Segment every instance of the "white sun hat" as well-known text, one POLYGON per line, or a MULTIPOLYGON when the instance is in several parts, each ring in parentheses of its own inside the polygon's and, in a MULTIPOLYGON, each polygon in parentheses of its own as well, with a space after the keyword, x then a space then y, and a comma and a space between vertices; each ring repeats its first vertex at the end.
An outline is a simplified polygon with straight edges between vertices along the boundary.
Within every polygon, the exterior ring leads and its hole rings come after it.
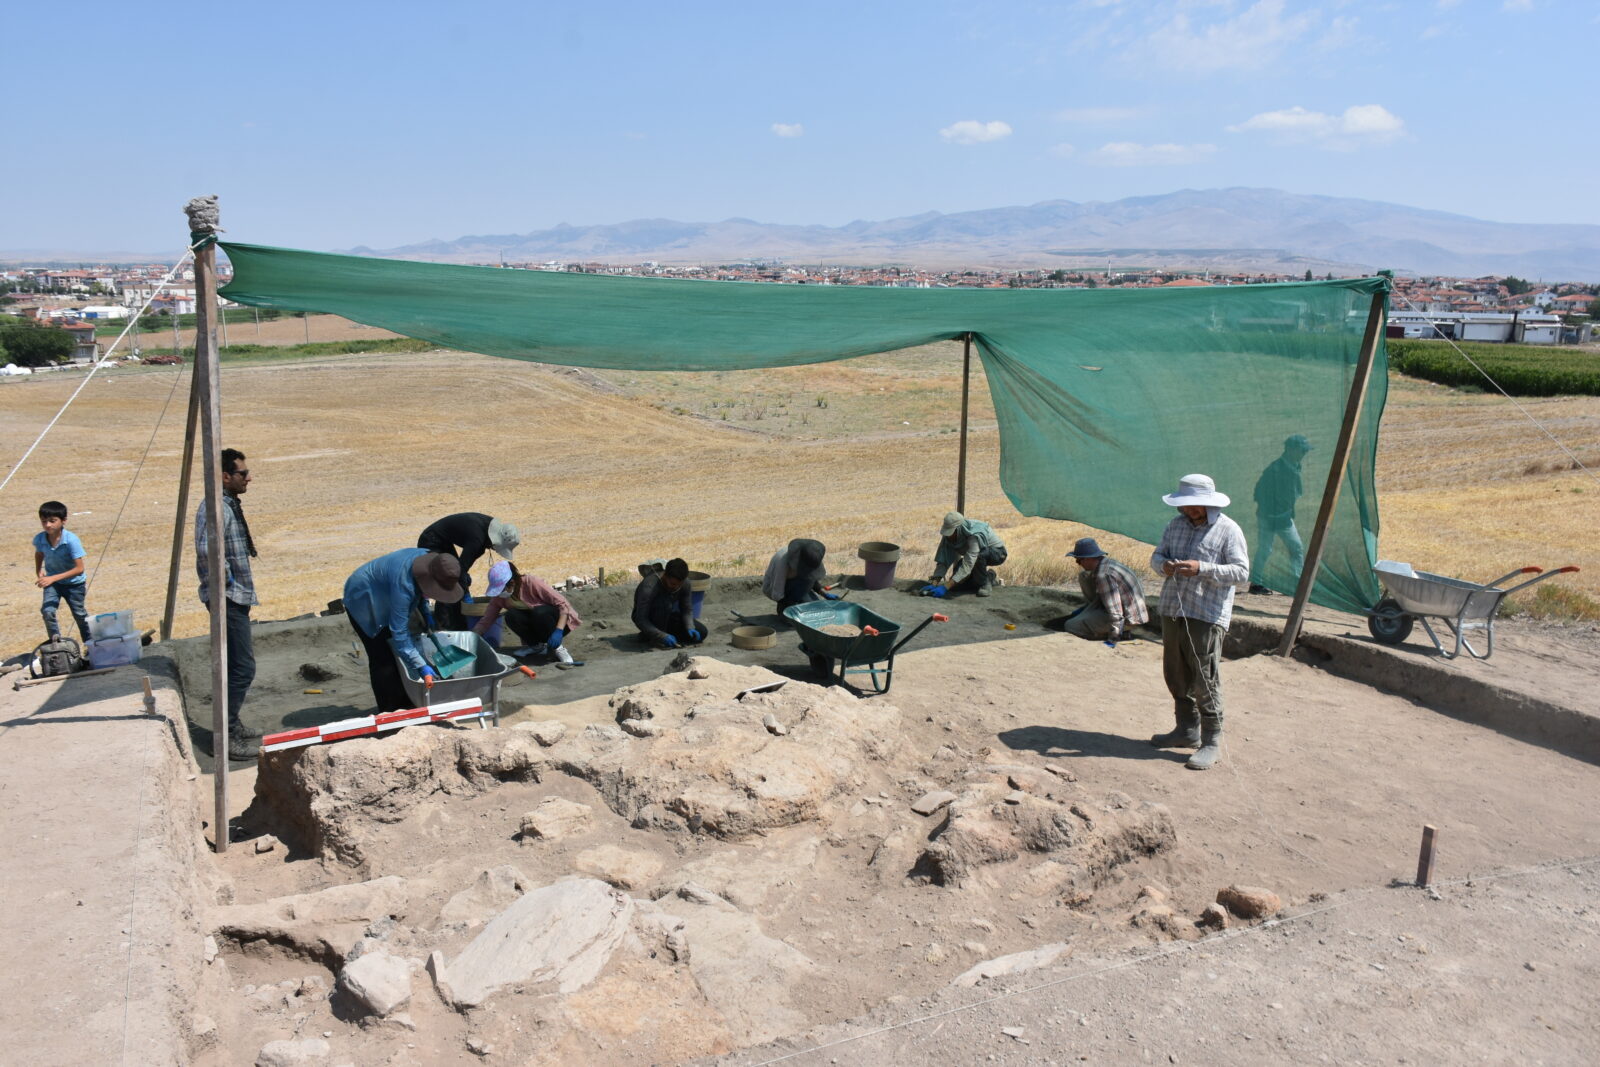
POLYGON ((1196 506, 1226 508, 1230 503, 1230 498, 1216 490, 1213 479, 1207 475, 1195 473, 1183 476, 1176 492, 1163 496, 1163 502, 1173 507, 1196 506))

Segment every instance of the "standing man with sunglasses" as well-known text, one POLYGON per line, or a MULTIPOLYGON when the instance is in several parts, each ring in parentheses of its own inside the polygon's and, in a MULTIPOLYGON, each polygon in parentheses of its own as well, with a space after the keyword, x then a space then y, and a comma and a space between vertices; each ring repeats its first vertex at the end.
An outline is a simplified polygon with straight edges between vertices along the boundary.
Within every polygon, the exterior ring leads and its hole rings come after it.
MULTIPOLYGON (((229 732, 227 757, 231 760, 255 759, 261 731, 247 727, 241 719, 241 709, 255 676, 250 610, 258 601, 253 581, 251 560, 258 555, 239 500, 252 480, 243 452, 232 448, 221 451, 224 512, 223 519, 223 561, 225 581, 228 685, 227 706, 229 732)), ((209 607, 208 543, 210 534, 205 501, 201 502, 196 512, 194 536, 200 600, 209 607)))

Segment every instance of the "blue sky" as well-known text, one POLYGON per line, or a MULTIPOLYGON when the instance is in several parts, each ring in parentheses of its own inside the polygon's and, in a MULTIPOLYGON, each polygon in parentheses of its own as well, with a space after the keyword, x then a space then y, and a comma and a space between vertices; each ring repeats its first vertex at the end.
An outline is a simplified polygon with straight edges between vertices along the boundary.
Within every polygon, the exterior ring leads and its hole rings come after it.
POLYGON ((1083 201, 1237 185, 1382 200, 1502 221, 1600 223, 1594 44, 1600 37, 1600 4, 1589 0, 1409 0, 1395 3, 1295 2, 1291 0, 1081 0, 1077 2, 631 3, 292 3, 26 4, 6 14, 0 57, 9 96, 0 249, 161 250, 182 246, 181 204, 192 195, 218 193, 231 238, 324 250, 654 217, 827 224, 1065 199, 1083 201))

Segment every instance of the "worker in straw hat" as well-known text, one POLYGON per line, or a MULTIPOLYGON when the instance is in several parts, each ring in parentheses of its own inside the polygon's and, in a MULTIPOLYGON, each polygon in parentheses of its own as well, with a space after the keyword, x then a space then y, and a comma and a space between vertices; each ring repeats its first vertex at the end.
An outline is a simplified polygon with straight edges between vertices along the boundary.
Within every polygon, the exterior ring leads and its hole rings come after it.
MULTIPOLYGON (((472 568, 491 546, 503 559, 510 560, 520 542, 520 534, 515 526, 483 513, 466 512, 444 516, 426 527, 418 537, 417 547, 451 555, 460 563, 462 587, 470 593, 472 568)), ((458 606, 451 604, 438 606, 436 617, 441 627, 450 630, 467 629, 466 621, 458 606)))
POLYGON ((350 575, 344 586, 344 605, 352 625, 365 649, 373 692, 379 713, 405 709, 410 706, 395 655, 402 657, 419 678, 437 677, 434 668, 426 662, 410 634, 410 618, 426 597, 445 605, 459 602, 463 595, 460 564, 453 555, 407 547, 367 562, 350 575))
POLYGON ((1007 550, 999 537, 988 523, 966 517, 956 510, 946 513, 940 528, 940 540, 935 555, 935 569, 927 584, 918 593, 938 597, 965 590, 975 591, 980 598, 990 596, 997 577, 990 568, 1005 563, 1007 550), (944 576, 950 570, 950 580, 946 584, 944 576))
POLYGON ((1132 627, 1147 622, 1150 617, 1140 577, 1125 565, 1107 556, 1095 539, 1086 537, 1078 540, 1067 556, 1075 560, 1079 568, 1078 581, 1086 604, 1065 619, 1063 630, 1078 637, 1114 643, 1122 639, 1132 627))
POLYGON ((1154 747, 1197 748, 1186 764, 1190 769, 1208 770, 1219 759, 1223 717, 1220 666, 1224 636, 1230 624, 1235 587, 1248 582, 1250 576, 1247 543, 1240 526, 1221 512, 1231 501, 1206 474, 1191 474, 1183 476, 1176 491, 1161 498, 1180 513, 1169 522, 1151 559, 1151 567, 1166 577, 1159 599, 1162 628, 1164 677, 1175 704, 1175 729, 1149 739, 1154 747))

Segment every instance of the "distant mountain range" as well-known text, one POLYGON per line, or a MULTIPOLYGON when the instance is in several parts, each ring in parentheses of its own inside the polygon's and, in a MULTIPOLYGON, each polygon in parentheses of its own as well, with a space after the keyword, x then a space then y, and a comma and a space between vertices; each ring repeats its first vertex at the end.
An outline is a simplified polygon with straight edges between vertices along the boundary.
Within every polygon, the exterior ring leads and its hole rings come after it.
MULTIPOLYGON (((644 218, 615 224, 555 227, 529 233, 467 236, 378 250, 358 246, 352 254, 451 262, 603 261, 718 264, 754 259, 845 265, 901 264, 935 268, 1144 267, 1356 274, 1389 267, 1401 273, 1464 276, 1513 274, 1544 281, 1600 281, 1600 225, 1501 223, 1382 202, 1249 188, 1227 188, 1083 203, 1062 200, 949 214, 933 212, 882 221, 856 221, 840 227, 768 224, 738 217, 710 223, 644 218)), ((0 262, 160 262, 173 256, 28 250, 0 253, 0 262)), ((272 234, 250 234, 257 243, 272 244, 272 234)))
POLYGON ((1369 272, 1384 267, 1407 273, 1470 276, 1511 274, 1548 281, 1600 279, 1600 226, 1510 224, 1374 201, 1288 193, 1272 189, 1228 188, 1084 203, 1063 200, 948 214, 934 212, 883 221, 856 221, 840 227, 766 224, 739 217, 705 224, 652 218, 590 227, 565 225, 530 233, 468 236, 376 251, 363 247, 349 250, 355 254, 454 262, 589 260, 613 262, 717 263, 759 258, 860 265, 890 263, 938 267, 1163 267, 1230 270, 1369 272))

